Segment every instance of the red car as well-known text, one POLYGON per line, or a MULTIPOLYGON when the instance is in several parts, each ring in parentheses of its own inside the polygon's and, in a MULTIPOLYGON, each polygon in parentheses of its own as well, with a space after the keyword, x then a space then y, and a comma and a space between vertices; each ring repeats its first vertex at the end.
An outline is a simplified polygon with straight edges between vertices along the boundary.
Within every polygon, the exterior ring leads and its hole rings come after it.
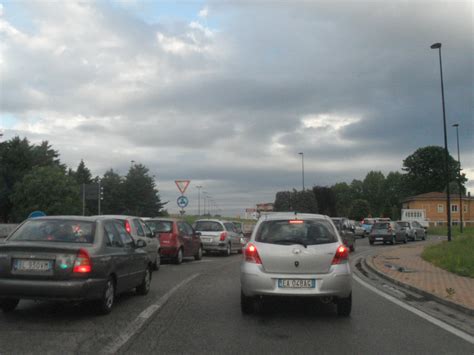
POLYGON ((144 220, 150 228, 154 234, 158 236, 160 241, 160 256, 165 259, 167 258, 172 260, 175 264, 181 264, 184 257, 194 257, 196 261, 202 259, 203 250, 199 232, 196 232, 187 222, 169 218, 152 218, 144 220))

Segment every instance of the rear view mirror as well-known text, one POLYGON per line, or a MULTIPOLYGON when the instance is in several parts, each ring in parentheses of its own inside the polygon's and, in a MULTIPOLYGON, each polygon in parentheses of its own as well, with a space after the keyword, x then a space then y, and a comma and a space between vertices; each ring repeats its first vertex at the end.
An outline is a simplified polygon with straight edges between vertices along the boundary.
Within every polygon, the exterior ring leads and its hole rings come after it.
POLYGON ((135 245, 137 249, 138 248, 142 248, 146 247, 147 243, 146 245, 146 242, 140 239, 141 240, 136 241, 135 245))

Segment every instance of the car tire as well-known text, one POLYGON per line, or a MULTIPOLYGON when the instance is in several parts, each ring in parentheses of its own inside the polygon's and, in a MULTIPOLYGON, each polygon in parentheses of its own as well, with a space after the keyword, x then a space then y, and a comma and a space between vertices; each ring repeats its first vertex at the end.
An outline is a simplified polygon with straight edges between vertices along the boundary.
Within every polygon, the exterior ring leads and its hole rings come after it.
POLYGON ((372 245, 374 244, 374 241, 369 240, 369 244, 372 245))
POLYGON ((417 239, 417 233, 415 233, 413 239, 415 242, 417 239))
POLYGON ((390 239, 390 244, 393 245, 396 243, 396 237, 394 236, 393 235, 391 241, 390 239))
POLYGON ((231 247, 230 242, 229 245, 228 243, 225 251, 224 254, 226 256, 230 256, 232 252, 231 249, 231 247))
POLYGON ((161 260, 160 251, 158 251, 156 260, 153 266, 153 270, 156 271, 158 271, 160 267, 161 263, 161 260))
POLYGON ((337 312, 338 316, 347 317, 350 315, 352 307, 352 294, 351 294, 346 298, 340 298, 336 300, 337 312))
POLYGON ((177 264, 178 265, 182 263, 183 259, 183 250, 181 247, 178 251, 178 252, 174 260, 175 264, 177 264))
POLYGON ((427 240, 426 239, 426 233, 423 233, 422 238, 423 241, 427 240))
POLYGON ((145 274, 142 281, 140 285, 136 287, 136 293, 139 295, 145 295, 149 293, 151 287, 152 273, 151 268, 147 268, 145 271, 145 274))
POLYGON ((114 304, 115 298, 115 283, 113 278, 109 277, 104 288, 101 299, 99 299, 96 303, 96 307, 97 313, 102 314, 100 315, 105 315, 110 313, 114 304))
POLYGON ((404 239, 403 238, 403 243, 406 244, 408 239, 407 239, 406 235, 404 239))
POLYGON ((255 302, 253 297, 249 297, 244 295, 243 291, 241 289, 241 310, 242 314, 252 314, 254 311, 254 302, 255 302))
POLYGON ((351 252, 354 252, 355 250, 355 246, 353 245, 352 244, 349 248, 351 252))
POLYGON ((199 246, 199 248, 197 252, 194 256, 195 260, 200 260, 202 259, 203 249, 202 251, 202 246, 199 246))
POLYGON ((0 307, 3 311, 4 313, 8 313, 14 311, 14 310, 17 306, 19 303, 19 299, 9 298, 5 299, 0 300, 0 307))

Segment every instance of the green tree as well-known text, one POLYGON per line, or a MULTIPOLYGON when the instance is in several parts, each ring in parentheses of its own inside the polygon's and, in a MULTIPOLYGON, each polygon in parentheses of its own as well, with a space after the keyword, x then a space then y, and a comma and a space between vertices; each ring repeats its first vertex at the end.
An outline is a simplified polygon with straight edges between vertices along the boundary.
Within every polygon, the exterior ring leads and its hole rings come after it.
MULTIPOLYGON (((445 190, 446 184, 445 159, 445 152, 444 148, 437 146, 427 146, 418 149, 403 161, 403 169, 406 173, 404 176, 404 181, 407 187, 409 195, 416 195, 429 192, 441 192, 445 190)), ((448 176, 450 182, 458 180, 459 163, 450 155, 448 157, 448 176)), ((460 180, 463 187, 467 179, 464 173, 460 175, 460 180)))
POLYGON ((103 194, 104 198, 102 202, 101 208, 103 214, 122 214, 126 212, 125 203, 125 190, 124 179, 117 173, 112 169, 106 171, 106 172, 101 180, 101 185, 103 188, 103 194))
POLYGON ((73 174, 78 184, 91 184, 93 180, 92 175, 90 171, 86 166, 83 160, 81 158, 81 160, 74 174, 73 174))
POLYGON ((389 217, 393 220, 400 219, 401 208, 403 199, 408 196, 405 187, 403 175, 399 172, 390 172, 385 179, 383 191, 384 191, 384 199, 383 216, 389 217))
POLYGON ((291 211, 291 192, 289 191, 281 191, 276 193, 276 195, 274 205, 274 211, 279 212, 291 211))
POLYGON ((384 190, 385 178, 382 172, 378 171, 370 171, 366 176, 363 182, 363 193, 364 199, 368 201, 370 208, 370 212, 375 216, 381 216, 383 212, 384 202, 384 190))
POLYGON ((350 186, 351 190, 351 196, 352 200, 359 199, 363 199, 364 197, 364 186, 363 181, 355 179, 351 182, 350 186))
POLYGON ((313 192, 315 196, 317 203, 318 209, 318 213, 330 216, 337 216, 336 199, 336 195, 332 188, 319 186, 313 186, 313 192))
POLYGON ((357 199, 352 202, 351 212, 349 213, 349 217, 354 220, 359 221, 368 216, 369 214, 369 203, 367 200, 361 199, 357 199))
POLYGON ((81 210, 81 203, 78 185, 76 184, 75 180, 67 175, 64 168, 57 166, 50 166, 42 167, 36 166, 29 173, 24 175, 22 179, 15 186, 11 198, 14 207, 12 211, 13 221, 19 222, 28 217, 28 214, 35 210, 39 210, 43 211, 48 215, 72 215, 79 214, 81 210))
POLYGON ((141 164, 135 164, 130 169, 124 181, 124 188, 125 196, 124 200, 125 204, 125 213, 138 216, 155 216, 159 215, 164 205, 160 200, 159 194, 153 178, 149 174, 148 168, 141 164))
POLYGON ((274 211, 282 212, 293 211, 301 213, 318 213, 318 207, 316 199, 314 194, 312 190, 298 191, 294 189, 293 191, 285 191, 277 192, 274 205, 274 211))
POLYGON ((39 166, 45 166, 65 168, 59 161, 59 153, 51 148, 46 140, 39 145, 33 145, 25 138, 21 139, 17 136, 8 141, 0 143, 0 219, 6 222, 13 218, 11 214, 13 206, 11 198, 15 184, 23 179, 26 174, 30 173, 33 168, 39 166))

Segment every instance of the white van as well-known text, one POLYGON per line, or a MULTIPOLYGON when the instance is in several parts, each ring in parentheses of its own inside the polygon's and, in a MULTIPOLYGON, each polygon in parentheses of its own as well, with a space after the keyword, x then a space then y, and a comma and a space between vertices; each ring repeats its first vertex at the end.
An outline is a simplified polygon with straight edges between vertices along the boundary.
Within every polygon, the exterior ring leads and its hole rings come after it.
POLYGON ((429 221, 426 217, 426 211, 423 209, 402 209, 401 212, 401 220, 404 221, 416 221, 419 223, 426 229, 429 227, 429 221))

